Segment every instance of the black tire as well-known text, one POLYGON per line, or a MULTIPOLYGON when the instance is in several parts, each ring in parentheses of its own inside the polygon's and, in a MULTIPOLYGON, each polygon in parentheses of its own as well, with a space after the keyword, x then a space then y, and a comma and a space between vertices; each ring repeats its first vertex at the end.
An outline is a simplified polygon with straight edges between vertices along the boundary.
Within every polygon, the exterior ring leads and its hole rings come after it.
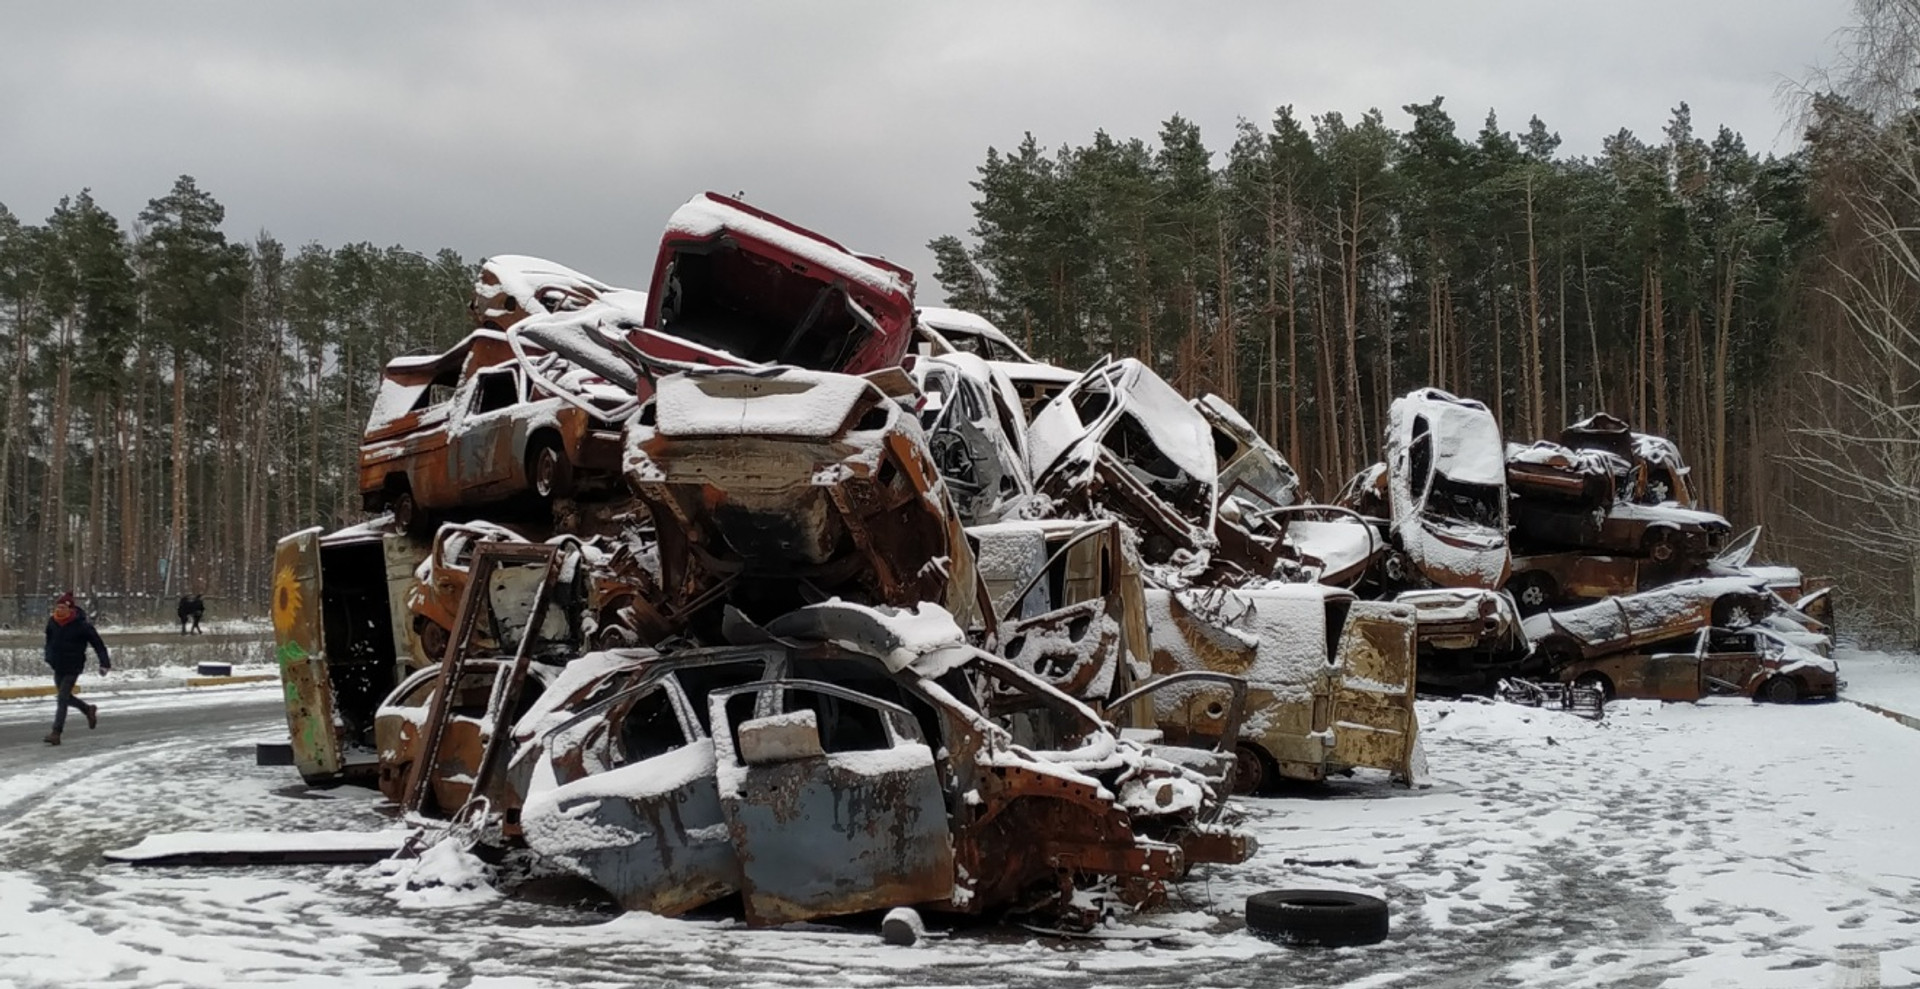
POLYGON ((420 526, 422 521, 413 496, 408 488, 402 486, 390 492, 387 498, 387 506, 396 524, 404 530, 413 530, 420 526))
POLYGON ((1642 547, 1644 555, 1658 563, 1664 564, 1672 561, 1677 554, 1677 531, 1663 526, 1647 530, 1643 536, 1642 547))
POLYGON ((1761 616, 1758 603, 1746 595, 1735 594, 1726 596, 1716 600, 1712 608, 1711 616, 1714 626, 1729 629, 1742 629, 1755 624, 1761 616))
POLYGON ((557 443, 549 438, 540 441, 528 457, 527 471, 529 488, 542 500, 549 500, 571 494, 571 466, 557 443))
POLYGON ((1578 687, 1585 687, 1598 689, 1607 701, 1615 700, 1615 692, 1614 685, 1607 676, 1596 671, 1590 671, 1575 678, 1573 684, 1578 687))
POLYGON ((1776 675, 1766 681, 1755 695, 1755 699, 1778 704, 1793 704, 1799 701, 1801 694, 1799 686, 1790 676, 1776 675))
POLYGON ((1245 912, 1248 927, 1258 933, 1293 945, 1346 946, 1378 943, 1389 935, 1389 912, 1387 902, 1376 897, 1343 891, 1294 889, 1262 892, 1247 897, 1245 912))
POLYGON ((1271 793, 1278 786, 1278 773, 1270 758, 1255 745, 1243 741, 1236 746, 1231 791, 1234 795, 1246 796, 1271 793))
POLYGON ((1526 571, 1510 579, 1508 587, 1518 609, 1523 614, 1529 615, 1548 610, 1556 595, 1556 586, 1551 576, 1541 571, 1526 571))

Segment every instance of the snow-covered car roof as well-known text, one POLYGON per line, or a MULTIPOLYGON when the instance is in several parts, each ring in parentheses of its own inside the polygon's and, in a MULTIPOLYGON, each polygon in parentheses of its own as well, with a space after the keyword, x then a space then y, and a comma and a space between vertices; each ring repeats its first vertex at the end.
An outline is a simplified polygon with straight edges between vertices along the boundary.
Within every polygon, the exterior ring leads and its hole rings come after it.
POLYGON ((1212 483, 1216 472, 1210 435, 1205 420, 1164 380, 1134 358, 1122 358, 1097 367, 1080 376, 1070 388, 1038 415, 1029 429, 1029 445, 1036 479, 1057 465, 1071 451, 1097 439, 1097 434, 1122 414, 1130 411, 1164 456, 1192 477, 1212 483), (1111 399, 1091 421, 1084 421, 1070 397, 1090 391, 1104 391, 1111 399))
POLYGON ((1433 469, 1455 482, 1505 486, 1505 448, 1499 425, 1483 403, 1458 397, 1439 389, 1425 387, 1394 401, 1389 416, 1396 428, 1410 435, 1415 417, 1425 416, 1433 440, 1433 469))
POLYGON ((970 311, 941 307, 921 306, 918 311, 919 320, 950 340, 955 335, 966 335, 985 339, 1017 356, 1021 362, 1038 363, 1004 332, 984 317, 970 311))

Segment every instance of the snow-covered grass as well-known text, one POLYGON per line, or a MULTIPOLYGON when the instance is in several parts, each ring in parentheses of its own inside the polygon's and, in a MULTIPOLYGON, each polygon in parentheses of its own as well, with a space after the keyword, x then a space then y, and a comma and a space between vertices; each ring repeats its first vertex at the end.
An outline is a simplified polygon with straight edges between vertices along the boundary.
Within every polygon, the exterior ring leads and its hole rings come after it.
POLYGON ((98 862, 97 849, 127 845, 149 831, 390 828, 378 797, 363 790, 304 791, 286 769, 256 767, 232 748, 273 731, 273 721, 130 749, 84 754, 28 773, 0 797, 0 985, 343 984, 386 986, 500 985, 979 986, 1667 986, 1792 987, 1920 985, 1920 847, 1910 838, 1920 796, 1912 781, 1920 734, 1848 704, 1777 706, 1722 699, 1698 705, 1614 704, 1603 722, 1491 703, 1421 702, 1432 787, 1406 791, 1376 777, 1334 782, 1313 798, 1247 800, 1246 823, 1263 847, 1248 864, 1195 870, 1165 911, 1139 920, 1174 932, 1159 941, 1062 942, 1013 929, 942 931, 910 948, 883 945, 875 921, 750 931, 734 920, 600 915, 483 894, 477 865, 450 853, 413 874, 413 891, 452 902, 422 909, 419 897, 394 896, 399 869, 307 867, 146 870, 98 862), (1241 929, 1243 898, 1256 890, 1296 886, 1356 889, 1388 898, 1393 934, 1380 946, 1289 950, 1241 929))
MULTIPOLYGON (((272 660, 273 645, 270 632, 258 638, 189 636, 147 640, 131 640, 126 636, 103 631, 102 636, 113 659, 113 677, 133 679, 190 675, 200 663, 220 663, 233 665, 237 674, 243 666, 255 672, 277 672, 272 660)), ((51 681, 41 644, 0 645, 0 687, 51 681)), ((95 687, 97 659, 89 649, 83 687, 95 687)))

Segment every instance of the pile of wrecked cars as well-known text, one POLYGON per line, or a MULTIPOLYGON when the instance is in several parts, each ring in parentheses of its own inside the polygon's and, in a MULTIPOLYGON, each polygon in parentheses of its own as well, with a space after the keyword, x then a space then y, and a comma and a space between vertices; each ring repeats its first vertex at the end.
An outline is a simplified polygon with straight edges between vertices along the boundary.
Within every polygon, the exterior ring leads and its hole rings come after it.
POLYGON ((1804 589, 1798 573, 1727 556, 1724 521, 1668 503, 1685 497, 1678 452, 1596 416, 1551 445, 1509 449, 1485 405, 1426 388, 1393 402, 1383 463, 1356 477, 1333 504, 1311 502, 1290 464, 1217 395, 1188 400, 1139 360, 1105 360, 1081 374, 1040 363, 979 315, 915 306, 912 274, 736 200, 706 193, 672 215, 646 292, 620 289, 542 259, 497 255, 481 267, 470 336, 446 354, 402 357, 387 365, 359 455, 365 524, 291 534, 278 545, 272 606, 294 764, 310 784, 372 784, 414 818, 460 820, 633 908, 672 915, 735 899, 749 924, 771 925, 907 905, 963 916, 1017 916, 1084 930, 1114 908, 1152 905, 1195 866, 1244 862, 1255 850, 1228 797, 1363 770, 1411 784, 1420 762, 1414 691, 1483 689, 1503 676, 1530 675, 1679 695, 1678 676, 1628 673, 1622 654, 1695 655, 1703 692, 1727 684, 1772 701, 1820 695, 1820 624, 1780 599, 1804 589), (1625 593, 1687 595, 1665 575, 1723 588, 1702 608, 1547 609, 1625 593))

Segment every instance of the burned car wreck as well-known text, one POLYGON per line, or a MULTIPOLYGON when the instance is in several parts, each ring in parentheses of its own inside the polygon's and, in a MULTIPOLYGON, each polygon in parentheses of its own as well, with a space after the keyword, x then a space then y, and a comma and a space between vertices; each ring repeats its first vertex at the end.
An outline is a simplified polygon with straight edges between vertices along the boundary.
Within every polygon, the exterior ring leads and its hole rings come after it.
POLYGON ((959 629, 936 605, 905 613, 831 605, 799 610, 766 628, 764 644, 659 654, 644 651, 590 656, 566 672, 515 732, 526 739, 512 775, 526 787, 521 820, 529 847, 601 885, 627 907, 673 915, 737 891, 751 925, 777 924, 904 904, 960 915, 1010 911, 1087 925, 1098 916, 1076 916, 1077 891, 1097 885, 1122 904, 1147 905, 1164 897, 1164 885, 1200 863, 1239 863, 1253 852, 1249 839, 1214 823, 1222 803, 1209 780, 1126 739, 1088 708, 996 657, 966 645, 959 629))

